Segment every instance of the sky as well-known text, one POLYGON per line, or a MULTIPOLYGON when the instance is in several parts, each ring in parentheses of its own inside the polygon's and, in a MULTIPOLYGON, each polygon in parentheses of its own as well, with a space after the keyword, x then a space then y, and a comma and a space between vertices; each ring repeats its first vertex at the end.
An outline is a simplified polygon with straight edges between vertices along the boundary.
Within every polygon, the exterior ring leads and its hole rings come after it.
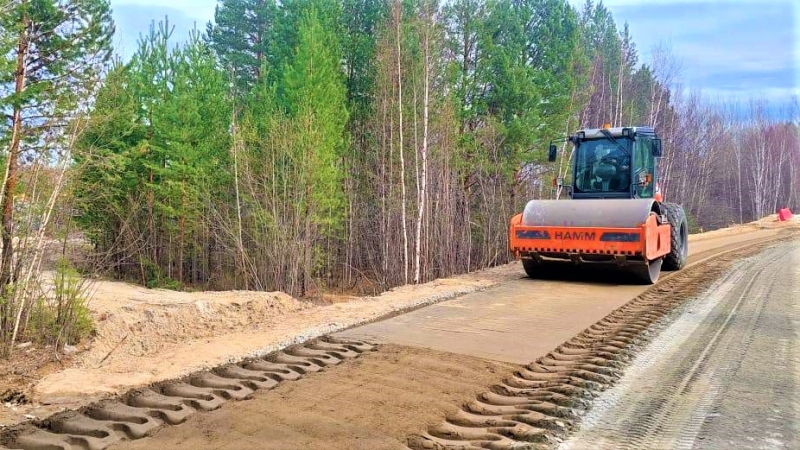
MULTIPOLYGON (((627 21, 642 62, 647 63, 653 58, 652 49, 657 46, 667 49, 679 69, 678 78, 686 92, 699 92, 711 100, 733 100, 743 104, 754 98, 766 98, 773 106, 789 102, 793 96, 800 97, 800 0, 605 0, 604 4, 611 10, 620 30, 627 21)), ((147 32, 151 22, 168 16, 171 24, 175 25, 175 41, 184 40, 194 26, 204 31, 207 22, 213 19, 215 0, 110 0, 117 26, 116 46, 123 59, 128 59, 134 51, 139 34, 147 32)), ((586 0, 568 0, 580 9, 586 0)))
MULTIPOLYGON (((639 53, 641 62, 649 62, 653 55, 652 49, 656 46, 666 47, 680 68, 680 79, 687 92, 698 91, 711 100, 732 100, 743 103, 755 98, 765 98, 775 105, 789 102, 793 96, 800 96, 800 0, 605 0, 604 4, 611 10, 620 30, 627 21, 639 53)), ((582 5, 585 0, 569 0, 575 5, 582 5)))

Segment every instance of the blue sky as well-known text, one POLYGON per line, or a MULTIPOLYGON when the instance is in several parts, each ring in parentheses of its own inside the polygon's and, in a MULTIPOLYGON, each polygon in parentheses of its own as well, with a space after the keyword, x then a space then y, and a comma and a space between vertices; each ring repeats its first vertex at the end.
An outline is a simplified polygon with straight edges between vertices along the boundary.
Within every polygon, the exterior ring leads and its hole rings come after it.
MULTIPOLYGON (((709 99, 729 99, 745 102, 751 98, 765 97, 774 103, 781 103, 793 96, 800 96, 800 0, 607 0, 603 2, 611 10, 620 28, 627 20, 639 51, 641 63, 651 59, 651 49, 658 44, 665 45, 680 67, 679 78, 687 91, 700 91, 709 99)), ((116 47, 125 60, 134 52, 139 34, 146 32, 151 22, 167 16, 175 28, 175 40, 184 39, 195 24, 201 31, 212 18, 217 0, 111 0, 117 27, 116 47)), ((586 0, 569 0, 579 8, 586 0)))
MULTIPOLYGON (((642 61, 651 60, 653 46, 662 44, 667 47, 680 66, 680 78, 687 90, 698 90, 711 100, 730 99, 745 102, 751 98, 764 97, 775 103, 784 103, 793 96, 800 96, 800 0, 607 0, 603 3, 611 10, 619 27, 628 22, 642 61)), ((583 4, 585 0, 570 0, 574 5, 583 4)))

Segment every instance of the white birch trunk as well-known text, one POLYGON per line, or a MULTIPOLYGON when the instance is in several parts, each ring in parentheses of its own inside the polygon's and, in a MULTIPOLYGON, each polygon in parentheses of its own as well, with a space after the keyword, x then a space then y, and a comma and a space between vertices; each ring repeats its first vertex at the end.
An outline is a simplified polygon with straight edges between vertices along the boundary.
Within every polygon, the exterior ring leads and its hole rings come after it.
MULTIPOLYGON (((419 202, 416 230, 415 267, 414 283, 418 285, 421 281, 421 246, 422 226, 424 214, 426 208, 427 186, 427 174, 429 131, 429 89, 430 67, 430 10, 428 10, 428 16, 425 23, 426 29, 423 39, 424 63, 424 83, 423 106, 423 131, 421 155, 422 165, 420 177, 418 182, 419 202)), ((426 8, 430 8, 429 4, 426 8)))
POLYGON ((398 96, 399 143, 399 148, 401 179, 401 215, 403 238, 403 263, 404 283, 408 284, 409 278, 409 252, 407 214, 407 201, 404 146, 402 87, 401 38, 402 6, 398 0, 395 5, 396 11, 396 44, 398 96))

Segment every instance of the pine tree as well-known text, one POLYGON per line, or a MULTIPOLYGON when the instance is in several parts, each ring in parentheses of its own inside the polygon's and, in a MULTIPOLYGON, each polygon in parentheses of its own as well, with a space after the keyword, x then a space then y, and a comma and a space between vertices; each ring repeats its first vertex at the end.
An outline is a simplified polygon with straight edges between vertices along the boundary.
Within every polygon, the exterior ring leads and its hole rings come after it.
POLYGON ((592 67, 587 88, 590 92, 590 97, 584 112, 584 118, 581 125, 589 127, 597 127, 614 120, 617 115, 617 99, 619 91, 620 68, 622 64, 621 47, 621 41, 612 13, 600 2, 596 4, 588 0, 581 15, 582 31, 582 47, 589 50, 592 61, 592 67))
MULTIPOLYGON (((139 107, 132 88, 128 69, 117 62, 108 72, 103 87, 98 91, 90 121, 77 146, 74 156, 79 175, 74 194, 75 207, 82 213, 76 219, 89 240, 99 249, 110 248, 116 239, 125 238, 121 228, 130 211, 139 209, 134 200, 139 190, 140 180, 145 174, 143 168, 137 164, 139 149, 146 136, 146 128, 139 119, 138 111, 139 107)), ((112 259, 111 264, 117 263, 112 259)))
MULTIPOLYGON (((298 164, 302 179, 297 188, 305 192, 302 201, 305 226, 303 240, 306 272, 305 280, 310 279, 314 268, 313 253, 317 235, 329 236, 341 227, 343 203, 341 157, 346 144, 345 132, 348 116, 346 105, 346 89, 342 73, 338 39, 332 30, 325 28, 316 9, 312 8, 305 12, 298 31, 298 45, 292 63, 286 69, 283 85, 287 109, 296 124, 295 137, 294 160, 298 164)), ((303 287, 308 287, 305 281, 303 287)))
POLYGON ((281 14, 275 0, 219 0, 215 13, 215 21, 207 25, 206 39, 219 56, 224 68, 230 72, 235 80, 238 95, 247 94, 261 76, 264 67, 276 67, 282 55, 281 42, 276 39, 277 27, 280 22, 281 14))
POLYGON ((225 194, 230 183, 229 146, 229 128, 231 113, 226 76, 218 69, 217 62, 198 34, 194 31, 183 48, 172 53, 175 68, 171 94, 162 112, 158 134, 166 149, 166 160, 161 175, 162 200, 169 224, 168 233, 173 236, 175 277, 179 283, 184 283, 186 269, 193 267, 190 282, 202 281, 208 274, 208 270, 199 270, 202 262, 197 260, 202 244, 202 228, 206 223, 203 216, 204 208, 220 200, 220 195, 225 194))
POLYGON ((342 44, 347 82, 348 102, 351 108, 353 119, 361 122, 366 121, 374 91, 375 70, 376 32, 386 19, 388 15, 387 3, 370 0, 343 0, 342 16, 342 44))
POLYGON ((13 280, 13 260, 14 198, 17 193, 17 182, 20 154, 29 148, 35 152, 44 135, 56 141, 70 119, 86 105, 86 99, 90 98, 96 81, 108 60, 111 50, 111 39, 114 29, 108 0, 14 0, 4 6, 0 19, 0 43, 15 42, 12 50, 1 54, 0 58, 7 59, 0 66, 13 69, 0 72, 0 92, 10 92, 8 96, 0 98, 0 110, 11 112, 10 140, 6 157, 6 167, 2 191, 3 220, 2 229, 3 252, 0 267, 0 291, 4 292, 13 280))
POLYGON ((206 211, 227 203, 230 183, 229 164, 231 101, 226 74, 219 69, 217 60, 196 31, 181 48, 170 50, 168 41, 171 31, 167 23, 161 23, 145 37, 129 65, 114 67, 98 95, 92 122, 83 139, 77 161, 83 169, 77 191, 85 212, 81 219, 84 229, 103 248, 114 254, 118 248, 132 248, 127 253, 141 267, 141 282, 151 285, 167 283, 206 282, 209 276, 208 258, 200 257, 210 235, 206 211), (97 195, 93 191, 103 185, 103 194, 97 195))

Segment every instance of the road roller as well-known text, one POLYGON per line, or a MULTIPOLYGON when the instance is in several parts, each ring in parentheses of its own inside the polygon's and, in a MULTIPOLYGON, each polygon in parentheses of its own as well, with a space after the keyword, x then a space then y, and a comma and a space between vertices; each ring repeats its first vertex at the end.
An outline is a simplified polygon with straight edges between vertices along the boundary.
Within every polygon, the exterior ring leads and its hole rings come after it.
MULTIPOLYGON (((650 284, 656 283, 662 270, 679 270, 686 265, 688 253, 688 225, 684 210, 680 205, 663 201, 657 178, 657 163, 662 154, 662 143, 653 127, 613 127, 606 125, 597 129, 583 129, 567 137, 562 141, 574 147, 571 160, 571 176, 568 181, 557 179, 554 184, 567 195, 558 200, 530 200, 520 214, 515 215, 510 222, 510 249, 516 259, 520 259, 527 275, 532 278, 552 276, 554 272, 570 271, 577 267, 607 267, 630 274, 641 283, 650 284)), ((559 152, 555 142, 550 143, 547 160, 554 162, 559 152)))

